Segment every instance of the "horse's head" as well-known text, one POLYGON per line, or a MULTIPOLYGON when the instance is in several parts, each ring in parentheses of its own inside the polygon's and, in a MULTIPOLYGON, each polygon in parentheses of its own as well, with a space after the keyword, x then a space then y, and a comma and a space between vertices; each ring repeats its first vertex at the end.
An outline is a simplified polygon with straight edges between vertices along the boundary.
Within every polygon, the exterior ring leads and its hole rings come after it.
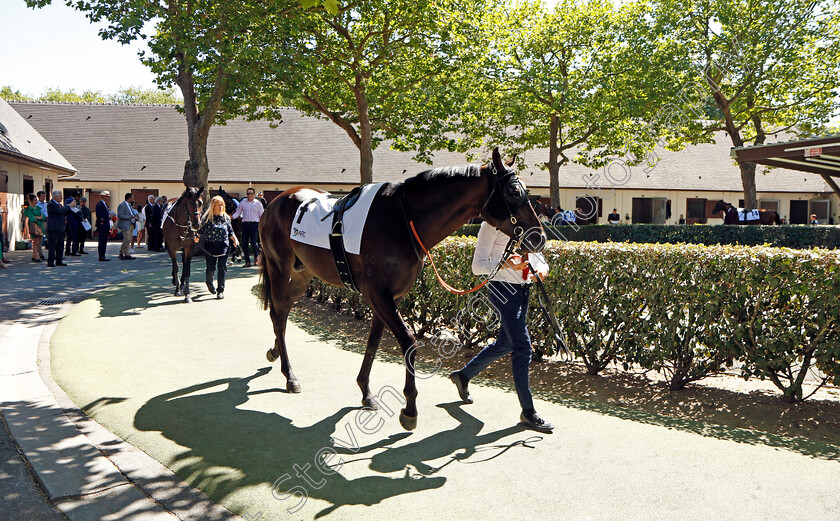
POLYGON ((225 203, 225 211, 228 215, 232 215, 236 210, 236 204, 233 197, 228 193, 220 185, 218 195, 221 196, 225 203))
POLYGON ((726 210, 728 205, 727 203, 722 200, 719 200, 714 207, 712 213, 713 215, 717 215, 718 213, 726 210))
POLYGON ((551 206, 541 202, 537 201, 533 206, 535 212, 538 216, 542 215, 550 219, 557 213, 557 209, 551 206))
POLYGON ((514 163, 513 159, 507 164, 502 162, 498 148, 493 150, 491 163, 483 167, 490 177, 490 194, 481 215, 487 222, 500 230, 507 235, 518 241, 518 249, 524 252, 539 252, 544 248, 546 238, 540 222, 528 198, 528 192, 520 179, 510 167, 514 163))
POLYGON ((203 192, 203 187, 198 189, 191 187, 187 187, 184 193, 177 203, 184 205, 189 217, 190 228, 194 231, 198 231, 201 227, 201 217, 202 201, 201 196, 203 192))

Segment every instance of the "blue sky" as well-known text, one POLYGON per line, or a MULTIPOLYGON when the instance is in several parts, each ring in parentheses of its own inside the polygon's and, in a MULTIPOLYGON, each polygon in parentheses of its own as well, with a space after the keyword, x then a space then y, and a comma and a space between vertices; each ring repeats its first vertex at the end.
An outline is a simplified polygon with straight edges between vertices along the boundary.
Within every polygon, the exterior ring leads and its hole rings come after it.
POLYGON ((0 0, 0 34, 3 42, 0 54, 0 86, 9 85, 22 92, 36 95, 51 87, 67 90, 74 89, 78 92, 89 90, 115 93, 122 87, 137 86, 154 89, 153 75, 139 61, 137 53, 140 48, 138 44, 123 46, 113 41, 103 41, 98 34, 99 26, 91 25, 84 15, 66 6, 62 0, 54 0, 54 4, 41 9, 29 9, 23 0, 0 0))

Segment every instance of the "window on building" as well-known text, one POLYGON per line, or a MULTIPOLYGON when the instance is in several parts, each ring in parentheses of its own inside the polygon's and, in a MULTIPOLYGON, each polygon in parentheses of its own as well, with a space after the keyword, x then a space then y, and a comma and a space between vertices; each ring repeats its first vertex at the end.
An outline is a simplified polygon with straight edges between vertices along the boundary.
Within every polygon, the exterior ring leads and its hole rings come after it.
POLYGON ((758 203, 759 209, 780 212, 780 200, 776 199, 761 199, 758 203))
POLYGON ((702 223, 706 223, 706 198, 694 198, 686 200, 686 222, 689 224, 702 223))

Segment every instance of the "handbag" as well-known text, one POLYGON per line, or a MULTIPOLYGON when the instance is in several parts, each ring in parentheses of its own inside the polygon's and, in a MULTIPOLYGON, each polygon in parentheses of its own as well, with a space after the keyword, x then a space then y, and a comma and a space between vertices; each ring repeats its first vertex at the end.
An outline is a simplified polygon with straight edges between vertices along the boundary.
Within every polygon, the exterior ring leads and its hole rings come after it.
POLYGON ((43 232, 41 228, 38 224, 33 222, 34 223, 29 223, 29 232, 30 236, 34 238, 37 237, 41 237, 43 236, 43 232))

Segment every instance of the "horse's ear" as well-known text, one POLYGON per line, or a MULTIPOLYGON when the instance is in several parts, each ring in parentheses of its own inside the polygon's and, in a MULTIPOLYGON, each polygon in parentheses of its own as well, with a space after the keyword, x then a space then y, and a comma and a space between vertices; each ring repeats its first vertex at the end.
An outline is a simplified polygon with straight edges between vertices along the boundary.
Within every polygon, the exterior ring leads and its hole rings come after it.
POLYGON ((515 163, 517 156, 518 155, 514 155, 509 161, 505 162, 506 166, 510 167, 511 166, 515 163))
POLYGON ((197 195, 203 193, 204 190, 204 186, 203 186, 201 187, 200 187, 196 193, 197 195))
POLYGON ((504 171, 501 158, 498 147, 493 149, 492 156, 492 162, 495 167, 497 172, 501 172, 504 171))

